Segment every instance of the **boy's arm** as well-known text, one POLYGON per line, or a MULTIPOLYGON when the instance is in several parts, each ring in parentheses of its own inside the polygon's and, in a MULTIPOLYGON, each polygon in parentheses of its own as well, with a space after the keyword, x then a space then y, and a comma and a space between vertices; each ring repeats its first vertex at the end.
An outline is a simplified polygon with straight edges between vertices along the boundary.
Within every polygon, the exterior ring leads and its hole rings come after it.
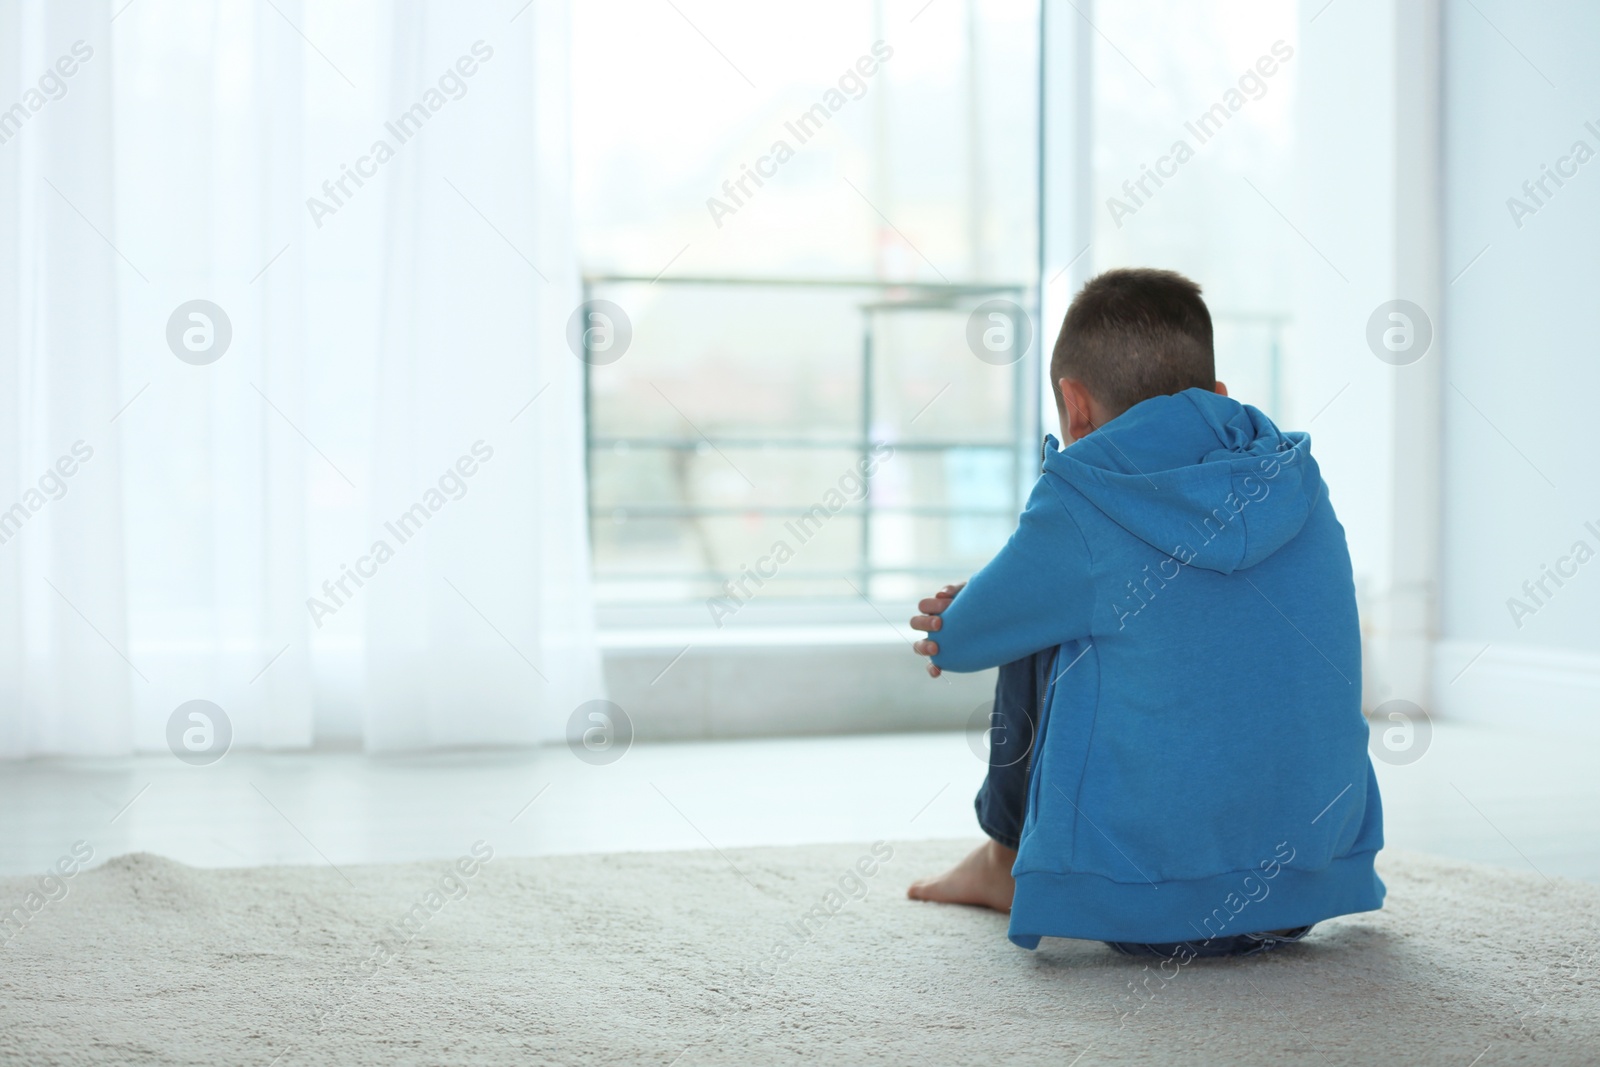
MULTIPOLYGON (((928 639, 917 643, 918 651, 932 656, 933 671, 971 672, 997 666, 1089 634, 1094 601, 1088 544, 1046 474, 1036 483, 1014 534, 992 561, 970 579, 934 618, 937 622, 928 639)), ((922 630, 933 622, 914 619, 913 625, 922 630)))

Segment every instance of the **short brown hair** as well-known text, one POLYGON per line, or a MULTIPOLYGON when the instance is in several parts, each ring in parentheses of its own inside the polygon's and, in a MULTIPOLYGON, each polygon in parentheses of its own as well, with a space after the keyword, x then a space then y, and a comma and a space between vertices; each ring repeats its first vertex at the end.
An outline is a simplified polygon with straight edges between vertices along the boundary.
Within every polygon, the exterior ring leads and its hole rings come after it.
POLYGON ((1192 387, 1212 390, 1216 383, 1212 322, 1199 285, 1181 274, 1166 270, 1138 268, 1109 270, 1089 280, 1072 301, 1051 358, 1051 384, 1059 408, 1063 403, 1058 384, 1064 377, 1081 381, 1095 399, 1115 416, 1150 397, 1177 393, 1192 387))

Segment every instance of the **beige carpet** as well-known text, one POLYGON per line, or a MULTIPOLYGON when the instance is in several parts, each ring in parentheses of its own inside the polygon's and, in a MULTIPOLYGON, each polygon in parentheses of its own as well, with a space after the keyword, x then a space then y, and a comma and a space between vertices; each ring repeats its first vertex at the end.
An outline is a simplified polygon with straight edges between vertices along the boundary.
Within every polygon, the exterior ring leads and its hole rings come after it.
MULTIPOLYGON (((1385 854, 1379 866, 1391 889, 1385 911, 1326 923, 1305 944, 1253 960, 1195 961, 1168 978, 1097 944, 1047 940, 1036 954, 1009 945, 1001 915, 904 901, 904 885, 960 856, 971 842, 899 844, 881 865, 865 845, 526 859, 497 858, 447 879, 454 862, 376 867, 197 870, 146 854, 121 857, 66 881, 67 895, 41 905, 0 952, 0 1062, 36 1064, 577 1064, 956 1063, 1443 1064, 1452 1067, 1600 1063, 1600 985, 1594 974, 1600 887, 1413 855, 1385 854)), ((0 908, 22 903, 38 879, 0 879, 0 908)))

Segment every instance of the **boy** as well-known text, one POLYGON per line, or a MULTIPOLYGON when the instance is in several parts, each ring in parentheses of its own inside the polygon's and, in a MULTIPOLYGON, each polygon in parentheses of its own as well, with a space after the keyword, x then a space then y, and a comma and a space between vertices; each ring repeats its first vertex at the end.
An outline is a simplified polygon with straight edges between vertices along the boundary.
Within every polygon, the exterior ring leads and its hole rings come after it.
POLYGON ((1103 940, 1124 952, 1180 956, 1248 954, 1301 938, 1320 919, 1380 908, 1385 890, 1372 865, 1382 840, 1380 803, 1360 707, 1360 638, 1347 544, 1304 433, 1283 433, 1257 409, 1232 401, 1215 375, 1211 319, 1196 284, 1173 271, 1113 270, 1088 281, 1068 310, 1050 367, 1065 450, 1047 435, 1041 473, 1011 540, 971 581, 922 601, 911 626, 930 635, 915 647, 931 659, 929 674, 1000 667, 992 720, 989 773, 975 801, 980 826, 991 839, 946 874, 910 887, 914 899, 981 905, 1010 912, 1010 940, 1033 949, 1042 935, 1103 940))

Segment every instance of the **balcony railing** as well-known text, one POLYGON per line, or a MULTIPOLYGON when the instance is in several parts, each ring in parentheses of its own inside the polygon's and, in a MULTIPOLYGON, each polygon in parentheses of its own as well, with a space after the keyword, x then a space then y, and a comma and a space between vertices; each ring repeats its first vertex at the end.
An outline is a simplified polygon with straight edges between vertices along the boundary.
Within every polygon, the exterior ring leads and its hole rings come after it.
MULTIPOLYGON (((841 460, 869 461, 875 444, 886 441, 903 460, 893 479, 867 475, 858 501, 838 513, 853 527, 832 536, 829 547, 790 562, 762 594, 785 597, 896 596, 970 573, 1004 543, 1036 472, 1041 423, 1040 353, 1050 341, 1035 328, 1024 356, 1005 367, 981 362, 966 347, 966 318, 983 301, 1003 299, 1032 315, 1032 289, 1019 283, 953 284, 781 278, 649 277, 594 274, 584 279, 584 300, 611 299, 634 317, 633 349, 616 364, 585 367, 588 492, 596 581, 602 602, 698 600, 720 594, 784 526, 812 505, 825 483, 817 472, 836 469, 841 460), (774 339, 801 336, 831 391, 820 426, 808 425, 784 405, 781 384, 766 386, 760 368, 774 365, 774 339), (766 419, 747 414, 738 400, 748 393, 776 412, 766 419), (676 400, 654 380, 681 371, 676 400), (735 459, 761 468, 760 490, 735 459), (723 476, 738 492, 715 486, 723 476), (743 375, 743 388, 725 381, 743 375), (660 476, 640 478, 641 467, 660 476)), ((1275 316, 1219 316, 1219 352, 1225 336, 1259 335, 1247 345, 1261 366, 1248 375, 1275 405, 1283 319, 1275 316)))

